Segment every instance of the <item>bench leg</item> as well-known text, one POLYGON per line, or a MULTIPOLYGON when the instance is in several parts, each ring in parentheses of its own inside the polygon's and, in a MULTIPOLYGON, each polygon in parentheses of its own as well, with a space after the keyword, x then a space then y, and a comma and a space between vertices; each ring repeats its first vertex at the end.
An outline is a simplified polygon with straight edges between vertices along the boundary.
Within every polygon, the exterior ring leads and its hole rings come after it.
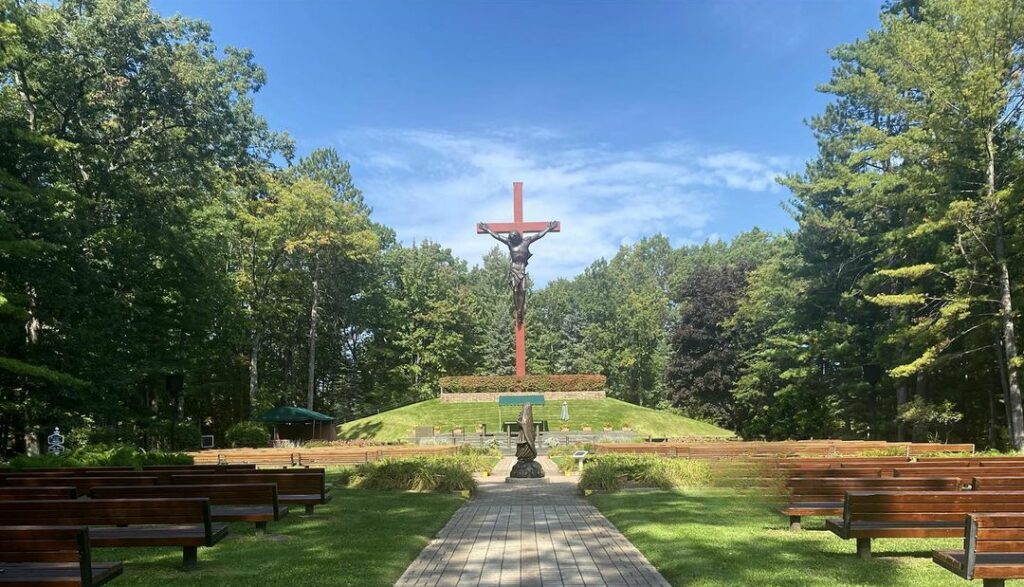
POLYGON ((791 515, 789 518, 789 526, 790 530, 795 531, 799 531, 801 528, 801 516, 795 515, 791 515))
POLYGON ((983 587, 1005 587, 1005 579, 983 579, 983 587))
POLYGON ((267 521, 262 521, 260 522, 255 522, 255 530, 256 534, 266 534, 267 526, 267 521))
POLYGON ((871 556, 871 538, 856 538, 856 548, 858 557, 864 560, 870 560, 871 556))
POLYGON ((314 514, 314 505, 312 504, 306 504, 305 507, 305 514, 310 515, 314 514))
POLYGON ((183 566, 184 570, 189 571, 193 570, 197 564, 197 553, 198 547, 194 546, 183 547, 183 566))

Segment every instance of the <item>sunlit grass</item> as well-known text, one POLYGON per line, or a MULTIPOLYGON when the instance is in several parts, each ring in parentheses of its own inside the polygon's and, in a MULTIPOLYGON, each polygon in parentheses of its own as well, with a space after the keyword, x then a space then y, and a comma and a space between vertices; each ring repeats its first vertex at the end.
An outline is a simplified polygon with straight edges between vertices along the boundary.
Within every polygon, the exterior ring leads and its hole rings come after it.
POLYGON ((463 498, 448 494, 367 491, 335 488, 333 501, 325 506, 318 506, 314 516, 303 516, 301 508, 295 508, 284 521, 269 524, 267 536, 255 535, 252 524, 231 524, 231 535, 214 547, 200 549, 198 569, 188 572, 181 571, 181 548, 96 549, 94 557, 99 560, 120 560, 124 562, 124 574, 113 583, 120 586, 233 587, 251 587, 255 585, 332 586, 391 586, 462 502, 463 498))
POLYGON ((787 530, 787 519, 773 510, 772 503, 756 493, 721 489, 626 492, 593 495, 589 498, 645 555, 674 586, 721 587, 743 585, 799 587, 812 586, 937 586, 968 587, 972 585, 930 561, 932 550, 962 548, 962 539, 885 539, 873 541, 874 560, 864 562, 856 557, 854 541, 845 541, 825 530, 821 518, 805 518, 806 530, 796 533, 787 530))
MULTIPOLYGON (((408 438, 416 426, 438 426, 443 433, 449 433, 455 427, 460 427, 467 433, 475 432, 477 424, 485 422, 489 433, 500 433, 502 421, 515 420, 520 408, 514 406, 499 408, 494 402, 472 403, 443 403, 436 399, 418 403, 347 423, 339 427, 339 436, 345 438, 370 438, 378 440, 395 440, 408 438)), ((610 398, 603 400, 568 400, 570 429, 579 432, 585 424, 589 424, 594 432, 599 432, 607 422, 618 432, 627 424, 637 436, 679 437, 688 436, 731 437, 733 433, 713 425, 670 413, 651 409, 610 398)), ((561 423, 562 401, 549 401, 545 405, 533 407, 535 421, 547 420, 550 430, 558 430, 561 423)))

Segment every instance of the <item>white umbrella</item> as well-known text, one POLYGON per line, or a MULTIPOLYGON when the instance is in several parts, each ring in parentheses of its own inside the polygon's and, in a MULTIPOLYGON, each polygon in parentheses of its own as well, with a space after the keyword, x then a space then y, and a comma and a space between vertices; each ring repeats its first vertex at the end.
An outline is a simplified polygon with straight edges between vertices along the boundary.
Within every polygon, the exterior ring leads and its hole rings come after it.
POLYGON ((563 401, 561 416, 561 420, 564 421, 568 421, 569 419, 569 413, 568 406, 567 402, 563 401))

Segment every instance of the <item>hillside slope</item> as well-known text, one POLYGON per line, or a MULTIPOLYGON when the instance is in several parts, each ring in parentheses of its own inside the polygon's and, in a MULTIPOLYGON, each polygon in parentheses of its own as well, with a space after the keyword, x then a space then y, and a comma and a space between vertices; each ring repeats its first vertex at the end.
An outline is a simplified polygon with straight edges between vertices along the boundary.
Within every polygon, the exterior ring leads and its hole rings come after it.
MULTIPOLYGON (((468 434, 474 431, 478 423, 486 423, 488 432, 500 432, 500 421, 515 420, 519 411, 519 407, 505 407, 500 410, 495 403, 442 403, 436 398, 346 423, 339 427, 338 437, 344 439, 398 440, 409 437, 415 426, 437 426, 444 432, 449 432, 455 427, 462 427, 468 434)), ((610 423, 616 431, 627 423, 637 436, 679 437, 686 436, 731 437, 733 433, 714 425, 666 412, 643 407, 611 398, 603 400, 568 400, 570 419, 568 423, 571 430, 578 431, 587 423, 597 432, 606 423, 610 423)), ((551 430, 559 429, 562 401, 553 401, 541 406, 534 406, 534 420, 548 420, 551 430)))

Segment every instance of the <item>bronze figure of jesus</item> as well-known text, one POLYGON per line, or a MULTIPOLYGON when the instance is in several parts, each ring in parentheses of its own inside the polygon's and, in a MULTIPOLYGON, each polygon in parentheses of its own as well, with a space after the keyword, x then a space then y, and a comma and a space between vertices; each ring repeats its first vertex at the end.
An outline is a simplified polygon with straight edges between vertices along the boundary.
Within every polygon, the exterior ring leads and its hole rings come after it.
POLYGON ((526 270, 529 259, 532 255, 529 248, 532 243, 543 237, 558 226, 557 222, 553 221, 548 223, 546 228, 534 235, 524 236, 520 231, 512 231, 506 237, 493 231, 487 223, 479 223, 478 228, 504 244, 508 247, 510 256, 510 265, 508 279, 513 295, 514 316, 517 324, 523 324, 525 318, 526 284, 526 270))

